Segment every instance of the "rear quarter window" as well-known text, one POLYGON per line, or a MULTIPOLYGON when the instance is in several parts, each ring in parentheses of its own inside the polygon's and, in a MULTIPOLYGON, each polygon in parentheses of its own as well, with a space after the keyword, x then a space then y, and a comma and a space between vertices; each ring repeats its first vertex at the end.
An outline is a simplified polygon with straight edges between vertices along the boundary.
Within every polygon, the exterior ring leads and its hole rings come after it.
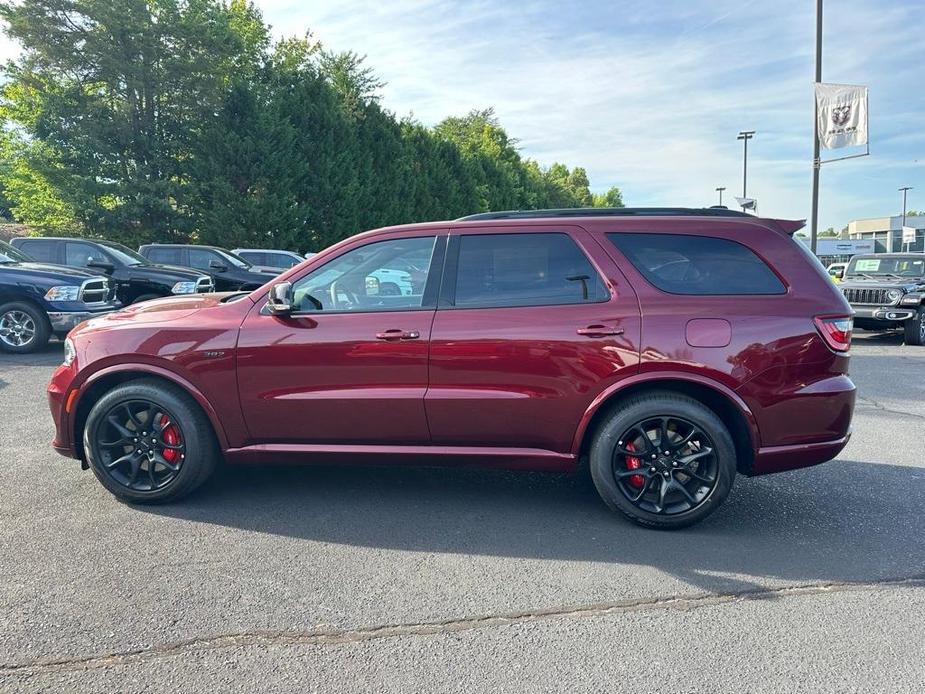
POLYGON ((17 247, 37 262, 46 263, 54 263, 56 254, 56 243, 37 240, 28 240, 19 243, 17 247))
POLYGON ((773 295, 787 293, 784 285, 766 263, 747 247, 737 242, 715 237, 669 234, 621 233, 608 233, 607 237, 645 278, 649 282, 657 288, 668 293, 687 295, 773 295))

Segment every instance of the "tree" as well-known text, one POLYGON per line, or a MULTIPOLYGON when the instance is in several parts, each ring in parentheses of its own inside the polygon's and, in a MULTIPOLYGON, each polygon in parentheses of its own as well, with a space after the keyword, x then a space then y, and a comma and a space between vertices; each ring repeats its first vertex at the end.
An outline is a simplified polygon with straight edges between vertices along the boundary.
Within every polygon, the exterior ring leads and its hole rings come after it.
POLYGON ((818 237, 837 237, 839 233, 834 230, 834 227, 829 227, 823 231, 819 232, 818 237))
POLYGON ((0 15, 7 23, 7 33, 25 47, 22 58, 6 67, 7 83, 2 93, 3 115, 33 139, 43 143, 42 157, 28 159, 38 175, 45 178, 88 230, 117 238, 183 240, 191 233, 184 196, 191 150, 202 128, 219 108, 229 76, 246 74, 269 42, 267 29, 252 6, 237 0, 226 6, 207 0, 31 0, 0 3, 0 15))
POLYGON ((593 206, 604 208, 620 208, 624 207, 622 196, 622 192, 618 187, 613 186, 606 192, 602 194, 593 194, 593 206))

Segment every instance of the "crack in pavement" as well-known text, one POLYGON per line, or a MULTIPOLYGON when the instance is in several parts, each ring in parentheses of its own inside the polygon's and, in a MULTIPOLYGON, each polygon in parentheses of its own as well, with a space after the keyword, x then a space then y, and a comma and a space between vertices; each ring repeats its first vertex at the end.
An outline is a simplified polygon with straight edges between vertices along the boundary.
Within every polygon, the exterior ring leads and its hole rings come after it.
POLYGON ((363 642, 397 637, 438 635, 470 630, 560 619, 593 618, 657 610, 679 610, 684 611, 745 601, 856 592, 876 592, 898 587, 925 587, 925 574, 915 576, 862 582, 839 582, 797 585, 723 593, 707 593, 662 598, 630 600, 450 619, 437 621, 373 626, 350 629, 315 629, 304 631, 282 631, 258 630, 182 640, 154 646, 110 653, 59 659, 40 659, 29 662, 0 664, 0 676, 41 674, 61 671, 103 668, 138 663, 190 653, 235 648, 262 646, 308 645, 323 646, 363 642))
POLYGON ((878 401, 868 397, 858 396, 857 401, 862 404, 868 405, 878 410, 889 414, 893 414, 918 419, 925 420, 925 415, 906 411, 889 408, 878 401))

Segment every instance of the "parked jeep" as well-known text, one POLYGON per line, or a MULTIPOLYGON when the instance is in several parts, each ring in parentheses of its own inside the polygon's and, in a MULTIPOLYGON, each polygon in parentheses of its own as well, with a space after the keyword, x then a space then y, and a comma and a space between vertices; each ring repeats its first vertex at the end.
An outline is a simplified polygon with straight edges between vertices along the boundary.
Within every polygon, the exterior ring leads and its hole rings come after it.
POLYGON ((211 276, 218 291, 252 290, 258 288, 280 273, 280 269, 261 268, 250 263, 226 249, 210 246, 170 244, 149 244, 139 247, 139 253, 152 261, 193 268, 211 276))
POLYGON ((107 279, 86 272, 64 267, 37 263, 25 254, 0 240, 0 350, 17 353, 33 352, 44 348, 52 334, 62 336, 79 323, 89 318, 103 315, 119 308, 120 304, 115 300, 107 279))
POLYGON ((273 463, 305 459, 381 463, 471 464, 564 472, 588 469, 604 503, 642 525, 669 528, 689 525, 711 514, 728 495, 736 474, 757 475, 813 465, 835 458, 848 441, 856 390, 848 373, 851 309, 816 258, 791 236, 803 222, 761 219, 730 210, 597 209, 490 213, 457 220, 379 229, 344 240, 251 293, 168 298, 141 304, 79 327, 68 337, 64 360, 47 387, 59 453, 82 460, 113 495, 133 503, 166 502, 189 493, 209 477, 219 461, 273 463), (412 271, 410 292, 383 291, 382 269, 412 271))
POLYGON ((184 268, 153 263, 129 248, 116 242, 79 238, 68 238, 23 237, 11 239, 12 245, 34 258, 48 262, 86 270, 95 274, 108 276, 115 287, 118 299, 126 305, 156 298, 180 294, 204 293, 214 291, 214 283, 209 275, 184 268))
POLYGON ((907 345, 925 345, 925 307, 922 302, 925 295, 925 253, 892 253, 888 254, 858 255, 853 257, 846 268, 844 278, 839 286, 855 313, 854 322, 855 327, 872 331, 903 330, 907 345))

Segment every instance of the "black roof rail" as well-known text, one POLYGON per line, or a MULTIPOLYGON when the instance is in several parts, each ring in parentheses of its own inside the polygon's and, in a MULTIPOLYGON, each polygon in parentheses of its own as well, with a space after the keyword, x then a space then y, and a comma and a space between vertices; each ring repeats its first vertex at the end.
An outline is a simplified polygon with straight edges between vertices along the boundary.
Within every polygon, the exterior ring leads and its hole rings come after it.
POLYGON ((754 217, 747 213, 722 207, 696 208, 664 207, 664 208, 653 207, 651 208, 575 208, 501 211, 480 213, 464 216, 454 221, 550 218, 565 217, 634 216, 702 216, 725 217, 754 217))

